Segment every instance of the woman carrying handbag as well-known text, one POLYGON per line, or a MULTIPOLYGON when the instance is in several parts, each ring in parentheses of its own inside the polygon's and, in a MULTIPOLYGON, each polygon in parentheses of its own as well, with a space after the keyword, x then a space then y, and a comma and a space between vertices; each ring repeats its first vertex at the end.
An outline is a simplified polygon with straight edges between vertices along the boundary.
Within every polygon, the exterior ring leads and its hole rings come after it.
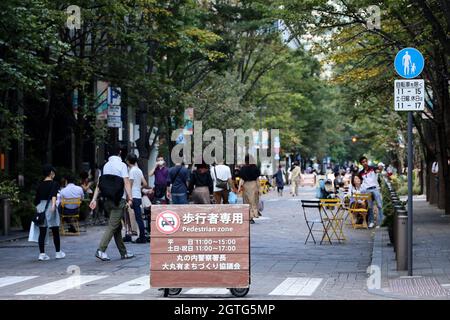
POLYGON ((43 169, 44 180, 38 185, 34 203, 35 203, 37 212, 45 212, 45 218, 38 224, 39 230, 39 236, 38 240, 40 253, 38 259, 40 261, 49 260, 50 258, 45 252, 45 239, 48 232, 48 228, 52 229, 53 239, 56 252, 55 259, 61 259, 65 257, 65 253, 60 250, 60 237, 59 233, 60 219, 58 211, 56 209, 56 203, 57 193, 59 188, 57 183, 53 181, 55 174, 55 169, 50 165, 46 165, 43 169))

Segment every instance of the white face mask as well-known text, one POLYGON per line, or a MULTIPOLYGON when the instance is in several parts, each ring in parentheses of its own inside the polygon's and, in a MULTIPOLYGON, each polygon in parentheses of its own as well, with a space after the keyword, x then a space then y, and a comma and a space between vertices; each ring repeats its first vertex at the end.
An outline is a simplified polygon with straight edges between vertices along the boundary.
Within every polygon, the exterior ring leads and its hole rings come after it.
POLYGON ((165 161, 161 160, 157 162, 158 165, 163 166, 164 164, 164 162, 165 161))

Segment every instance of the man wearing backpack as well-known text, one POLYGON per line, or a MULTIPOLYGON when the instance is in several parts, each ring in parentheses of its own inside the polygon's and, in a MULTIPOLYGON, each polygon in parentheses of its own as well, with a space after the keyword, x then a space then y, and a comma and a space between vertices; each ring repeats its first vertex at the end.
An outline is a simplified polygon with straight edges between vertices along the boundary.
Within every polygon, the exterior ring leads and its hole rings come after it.
POLYGON ((105 199, 105 211, 109 213, 109 222, 106 230, 101 240, 95 256, 102 261, 109 261, 110 259, 105 252, 113 236, 122 259, 130 259, 135 255, 127 251, 122 238, 122 226, 121 222, 123 217, 124 209, 127 203, 130 207, 132 204, 132 196, 130 183, 127 166, 121 159, 121 149, 119 145, 114 144, 109 147, 108 154, 109 156, 108 161, 103 168, 92 200, 89 207, 94 210, 97 204, 97 198, 100 192, 105 199))

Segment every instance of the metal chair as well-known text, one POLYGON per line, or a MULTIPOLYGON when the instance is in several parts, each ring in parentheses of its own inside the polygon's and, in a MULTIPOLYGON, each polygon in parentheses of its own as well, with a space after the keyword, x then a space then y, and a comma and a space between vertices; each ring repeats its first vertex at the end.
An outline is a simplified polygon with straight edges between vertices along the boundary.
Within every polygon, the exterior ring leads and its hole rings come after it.
POLYGON ((350 206, 349 211, 350 217, 351 215, 352 226, 354 229, 363 228, 368 229, 367 216, 368 216, 369 204, 371 198, 371 194, 356 194, 352 196, 353 200, 350 206), (358 223, 358 217, 362 217, 362 222, 358 223))
POLYGON ((320 199, 320 204, 321 208, 326 216, 327 223, 326 226, 327 231, 331 231, 330 235, 332 239, 334 235, 336 240, 341 241, 345 241, 346 239, 344 234, 343 229, 345 218, 344 216, 346 211, 345 211, 342 203, 339 198, 334 198, 332 199, 320 199))
POLYGON ((80 229, 79 220, 80 214, 81 198, 61 198, 61 207, 60 220, 61 218, 60 231, 61 235, 80 235, 80 229), (66 232, 66 223, 75 227, 76 232, 66 232), (66 208, 67 205, 76 205, 76 208, 66 208), (69 224, 64 221, 69 218, 71 221, 69 224))
POLYGON ((315 240, 313 232, 322 232, 322 238, 319 244, 322 244, 325 237, 327 238, 329 243, 332 244, 330 236, 328 235, 328 231, 326 227, 327 221, 325 221, 322 212, 320 202, 319 200, 301 200, 303 213, 305 221, 309 231, 306 239, 304 244, 306 244, 310 236, 316 245, 316 240, 315 240), (318 229, 314 229, 315 224, 321 224, 322 228, 318 229))

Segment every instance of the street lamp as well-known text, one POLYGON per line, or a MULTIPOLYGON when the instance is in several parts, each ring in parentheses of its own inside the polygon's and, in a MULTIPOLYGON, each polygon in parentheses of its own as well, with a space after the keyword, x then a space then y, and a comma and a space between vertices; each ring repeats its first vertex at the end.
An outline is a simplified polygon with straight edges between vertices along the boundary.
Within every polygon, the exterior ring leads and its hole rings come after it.
POLYGON ((357 141, 357 137, 353 136, 355 137, 351 137, 353 138, 351 139, 353 143, 356 143, 357 141))

